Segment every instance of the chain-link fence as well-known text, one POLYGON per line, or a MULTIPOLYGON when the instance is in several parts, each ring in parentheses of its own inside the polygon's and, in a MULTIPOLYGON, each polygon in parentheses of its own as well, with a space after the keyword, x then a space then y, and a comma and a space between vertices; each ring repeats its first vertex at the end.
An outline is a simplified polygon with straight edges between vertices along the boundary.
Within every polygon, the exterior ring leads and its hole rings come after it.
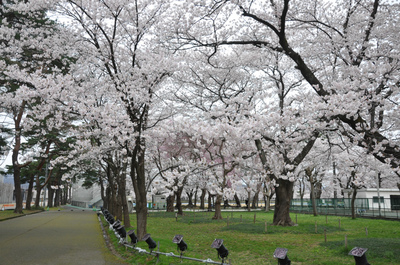
MULTIPOLYGON (((378 202, 378 197, 368 198, 356 198, 354 204, 356 215, 360 217, 368 217, 379 218, 396 219, 400 220, 400 195, 394 195, 388 198, 381 197, 378 202)), ((327 199, 316 199, 316 207, 318 215, 327 215, 348 216, 352 216, 351 203, 351 198, 339 198, 337 199, 329 198, 327 199)), ((265 209, 265 202, 261 200, 255 203, 253 208, 253 203, 248 204, 247 200, 243 201, 241 200, 239 204, 232 200, 221 203, 221 207, 222 211, 247 211, 249 206, 250 211, 265 209)), ((291 199, 290 212, 299 213, 313 214, 312 199, 291 199)), ((182 200, 182 206, 185 211, 200 211, 215 210, 214 204, 211 204, 211 209, 208 208, 208 204, 206 201, 204 207, 200 209, 199 204, 190 206, 187 200, 182 200)), ((269 209, 274 210, 275 204, 275 200, 271 200, 269 209)))
MULTIPOLYGON (((385 198, 381 197, 378 201, 378 197, 370 198, 356 198, 354 204, 355 212, 357 216, 366 217, 389 218, 400 219, 400 196, 394 196, 390 198, 385 198)), ((315 201, 318 214, 348 216, 352 216, 351 207, 351 198, 344 198, 336 199, 331 198, 327 199, 316 199, 315 201)), ((309 199, 294 199, 291 201, 290 212, 307 213, 312 214, 313 210, 312 201, 309 199)))

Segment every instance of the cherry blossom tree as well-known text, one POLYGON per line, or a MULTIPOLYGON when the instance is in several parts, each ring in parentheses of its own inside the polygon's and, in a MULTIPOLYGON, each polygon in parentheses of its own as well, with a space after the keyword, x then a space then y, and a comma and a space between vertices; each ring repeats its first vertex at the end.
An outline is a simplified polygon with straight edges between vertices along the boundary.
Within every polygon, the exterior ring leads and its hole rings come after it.
POLYGON ((194 165, 193 161, 200 158, 192 151, 196 148, 188 135, 179 131, 162 131, 162 135, 154 136, 153 134, 151 146, 156 147, 151 151, 149 147, 149 155, 156 166, 158 170, 159 179, 153 181, 153 185, 156 191, 168 194, 167 201, 167 211, 173 212, 174 208, 173 204, 176 198, 176 206, 179 215, 183 215, 182 203, 181 201, 182 193, 190 178, 194 176, 197 169, 194 165))
MULTIPOLYGON (((395 173, 390 164, 383 164, 365 149, 358 146, 351 142, 351 139, 344 137, 330 137, 329 142, 329 156, 331 160, 334 160, 334 169, 330 170, 332 175, 330 178, 332 180, 327 184, 333 186, 334 191, 340 189, 343 197, 351 197, 351 201, 352 217, 355 218, 356 216, 354 204, 357 196, 357 191, 362 188, 373 187, 379 187, 382 181, 387 181, 387 183, 396 183, 392 179, 395 173), (351 190, 347 194, 343 190, 351 190)), ((327 165, 332 164, 326 162, 324 167, 329 168, 327 165)), ((329 174, 328 169, 325 173, 329 174)))
MULTIPOLYGON (((357 191, 362 188, 366 188, 366 184, 371 182, 375 177, 375 173, 366 162, 368 160, 368 156, 365 154, 364 150, 359 150, 359 148, 354 148, 346 151, 346 155, 342 154, 341 167, 340 174, 342 179, 345 179, 346 185, 348 189, 351 189, 351 202, 352 218, 355 219, 356 218, 355 207, 355 200, 357 195, 357 191)), ((369 158, 370 160, 375 158, 369 158)))
MULTIPOLYGON (((320 199, 323 191, 323 187, 324 183, 328 177, 328 172, 332 170, 331 163, 331 154, 333 147, 330 146, 327 140, 327 136, 324 134, 319 137, 315 143, 312 149, 304 160, 302 164, 296 169, 296 174, 298 174, 299 186, 299 192, 301 199, 303 207, 303 199, 306 188, 309 190, 311 202, 312 202, 313 212, 314 216, 318 216, 316 199, 320 199)), ((333 132, 326 132, 324 133, 333 135, 338 129, 334 128, 333 132)))
POLYGON ((237 164, 230 153, 226 151, 226 145, 224 136, 228 132, 220 131, 218 126, 210 127, 203 122, 189 128, 186 127, 185 122, 182 123, 180 128, 173 136, 163 141, 164 145, 159 149, 163 151, 157 164, 163 180, 158 181, 158 186, 164 186, 168 189, 175 195, 177 202, 178 214, 182 214, 181 201, 181 195, 183 190, 191 181, 196 183, 195 186, 200 186, 203 191, 207 190, 209 195, 216 196, 214 219, 221 219, 221 204, 224 197, 227 198, 233 197, 226 194, 232 190, 231 185, 234 180, 231 174, 237 164), (192 134, 183 132, 183 128, 192 134))
MULTIPOLYGON (((399 62, 395 54, 398 49, 398 40, 395 36, 396 29, 392 27, 398 23, 398 5, 379 1, 338 1, 334 3, 323 1, 295 1, 291 0, 275 1, 211 1, 191 1, 184 12, 192 14, 188 16, 180 15, 176 44, 182 47, 201 49, 210 62, 214 63, 225 47, 254 47, 252 58, 265 59, 266 51, 281 54, 290 60, 308 85, 307 90, 315 93, 321 99, 313 104, 320 110, 319 120, 342 123, 342 133, 367 150, 383 163, 388 163, 397 171, 400 163, 400 154, 396 136, 399 126, 397 111, 399 88, 398 82, 399 62)), ((280 193, 283 189, 291 190, 292 185, 280 177, 289 178, 287 170, 277 176, 279 188, 277 192, 278 207, 274 213, 279 213, 281 199, 289 201, 288 192, 280 193)), ((289 224, 286 205, 285 214, 278 216, 275 223, 289 224)), ((316 137, 309 134, 309 147, 316 137)), ((299 101, 304 100, 305 93, 297 95, 299 101)), ((265 158, 265 166, 270 166, 265 158)), ((263 148, 258 148, 262 155, 263 148)))
POLYGON ((250 211, 250 207, 255 208, 256 206, 256 201, 258 200, 258 196, 261 191, 266 180, 265 173, 261 164, 257 156, 254 156, 241 160, 239 165, 235 171, 237 176, 239 177, 244 186, 245 193, 247 204, 247 210, 250 211))
MULTIPOLYGON (((66 164, 72 176, 85 167, 89 170, 102 168, 110 184, 117 179, 123 194, 126 174, 130 176, 136 197, 138 237, 146 234, 147 192, 154 180, 145 176, 149 160, 159 163, 159 170, 153 177, 163 175, 162 184, 179 196, 194 175, 203 182, 194 184, 216 196, 216 207, 220 207, 222 198, 233 197, 232 183, 248 161, 255 160, 251 168, 264 171, 260 180, 241 174, 250 189, 253 184, 255 193, 273 183, 276 196, 274 225, 292 225, 289 209, 294 183, 304 168, 320 168, 327 172, 312 154, 319 137, 328 137, 329 132, 337 131, 337 149, 325 161, 335 161, 335 168, 344 181, 355 188, 372 181, 372 177, 362 180, 362 174, 369 170, 370 161, 381 161, 380 171, 373 172, 383 177, 389 175, 387 165, 399 176, 400 155, 398 139, 399 125, 399 42, 396 25, 399 21, 399 5, 388 1, 371 0, 326 2, 306 0, 255 1, 247 0, 230 1, 200 0, 179 1, 117 0, 58 1, 36 0, 1 5, 5 19, 1 20, 1 63, 5 70, 1 72, 1 107, 14 121, 13 167, 17 186, 21 167, 33 160, 29 157, 19 159, 22 131, 43 126, 43 140, 53 128, 64 128, 64 122, 69 122, 69 133, 77 139, 72 152, 55 157, 51 165, 66 164), (172 132, 183 151, 167 156, 158 143, 149 146, 150 141, 168 141, 164 135, 172 132), (57 27, 44 16, 47 9, 52 10, 63 27, 57 27), (349 153, 360 153, 365 158, 355 164, 346 161, 349 153), (173 119, 182 121, 178 128, 171 126, 173 119), (86 161, 90 165, 79 165, 79 160, 86 161)), ((45 149, 37 146, 30 156, 46 158, 45 149)), ((216 210, 215 219, 222 217, 216 210)), ((333 174, 332 179, 342 179, 333 174)))
MULTIPOLYGON (((313 120, 319 120, 314 114, 313 108, 318 100, 313 101, 312 95, 307 103, 296 100, 301 91, 301 79, 297 78, 295 74, 289 70, 290 64, 282 62, 282 56, 266 55, 273 63, 269 65, 254 63, 253 59, 246 58, 250 51, 232 52, 228 51, 224 54, 217 54, 212 57, 213 63, 209 63, 199 70, 195 65, 191 65, 192 78, 187 78, 188 86, 193 87, 179 92, 178 98, 183 101, 203 111, 205 118, 212 117, 210 123, 217 123, 223 127, 225 123, 241 133, 242 137, 230 138, 237 143, 247 143, 249 149, 253 149, 253 153, 248 158, 255 156, 258 152, 260 157, 259 161, 267 171, 265 176, 261 178, 254 188, 254 195, 258 194, 265 178, 267 183, 281 179, 282 183, 277 183, 278 190, 282 191, 279 198, 282 202, 282 207, 277 203, 276 210, 276 223, 291 224, 288 212, 293 186, 294 176, 293 172, 311 149, 318 135, 319 126, 324 128, 325 124, 319 125, 313 120), (246 67, 240 66, 241 63, 246 63, 246 67), (284 214, 278 214, 280 208, 284 214), (223 57, 224 61, 216 60, 223 57), (289 173, 293 177, 286 177, 289 173), (284 222, 282 215, 286 218, 284 222), (264 91, 260 87, 265 87, 264 91), (286 187, 283 183, 287 183, 286 187)), ((255 180, 251 178, 245 181, 250 189, 255 180)))
POLYGON ((165 92, 160 89, 162 82, 173 72, 173 65, 167 52, 162 46, 158 33, 160 22, 166 19, 165 12, 168 6, 168 1, 124 1, 66 1, 57 1, 56 12, 66 18, 64 24, 70 28, 74 27, 80 56, 74 72, 75 86, 70 88, 75 97, 73 100, 75 109, 80 109, 80 113, 90 122, 97 125, 92 131, 87 131, 88 136, 100 137, 101 148, 114 147, 125 155, 129 161, 129 166, 127 170, 131 178, 136 198, 137 228, 138 237, 142 238, 146 233, 147 217, 147 191, 145 169, 146 146, 147 131, 163 118, 168 115, 168 111, 157 111, 163 108, 161 93, 165 92), (105 101, 100 108, 96 108, 96 103, 99 99, 105 101))

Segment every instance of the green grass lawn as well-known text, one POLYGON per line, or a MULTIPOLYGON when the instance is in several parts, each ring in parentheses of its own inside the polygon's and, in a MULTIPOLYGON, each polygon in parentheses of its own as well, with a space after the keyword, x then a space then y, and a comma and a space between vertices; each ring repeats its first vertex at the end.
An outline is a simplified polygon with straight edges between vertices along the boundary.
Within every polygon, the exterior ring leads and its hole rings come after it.
MULTIPOLYGON (((368 262, 374 265, 400 264, 400 221, 362 219, 355 219, 333 216, 321 216, 315 217, 311 215, 297 214, 297 226, 289 227, 281 227, 271 226, 274 213, 254 212, 223 212, 224 220, 215 221, 211 219, 213 213, 199 212, 187 212, 176 221, 174 213, 157 212, 149 214, 147 231, 156 242, 160 241, 160 252, 179 254, 176 244, 172 243, 173 237, 177 234, 182 234, 189 247, 184 256, 202 259, 211 259, 218 262, 216 250, 211 248, 212 241, 217 238, 223 239, 225 247, 229 250, 228 260, 233 264, 277 264, 277 260, 273 256, 275 249, 279 247, 288 249, 288 256, 293 265, 298 264, 328 265, 349 264, 355 264, 354 257, 347 255, 354 246, 368 248, 367 255, 368 262), (345 245, 345 239, 347 235, 347 249, 345 245), (267 231, 265 231, 265 222, 267 222, 267 231), (257 218, 254 224, 254 214, 257 218)), ((156 258, 145 254, 139 254, 131 249, 118 245, 112 230, 110 234, 118 252, 132 264, 156 264, 156 258)), ((198 262, 180 259, 161 255, 158 264, 203 264, 198 262)), ((132 230, 136 228, 136 215, 131 215, 132 230)), ((142 241, 136 246, 148 250, 147 244, 142 241)), ((292 221, 296 221, 296 214, 291 214, 292 221)))
POLYGON ((14 210, 8 210, 0 211, 0 221, 5 220, 16 217, 23 216, 23 215, 35 213, 43 211, 40 209, 36 210, 28 210, 24 209, 23 212, 23 214, 18 214, 14 213, 14 210))

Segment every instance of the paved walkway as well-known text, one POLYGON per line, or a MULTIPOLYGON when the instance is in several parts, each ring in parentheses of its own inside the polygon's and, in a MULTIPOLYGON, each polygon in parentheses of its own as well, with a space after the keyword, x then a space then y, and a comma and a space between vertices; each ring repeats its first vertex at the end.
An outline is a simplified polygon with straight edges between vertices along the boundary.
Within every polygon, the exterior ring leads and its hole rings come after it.
POLYGON ((69 264, 77 265, 81 264, 88 265, 111 265, 126 264, 110 253, 106 246, 102 231, 95 212, 88 210, 82 211, 81 209, 65 208, 60 211, 47 211, 40 213, 25 216, 0 222, 0 265, 12 265, 16 264, 21 265, 27 264, 32 265, 65 265, 69 264))

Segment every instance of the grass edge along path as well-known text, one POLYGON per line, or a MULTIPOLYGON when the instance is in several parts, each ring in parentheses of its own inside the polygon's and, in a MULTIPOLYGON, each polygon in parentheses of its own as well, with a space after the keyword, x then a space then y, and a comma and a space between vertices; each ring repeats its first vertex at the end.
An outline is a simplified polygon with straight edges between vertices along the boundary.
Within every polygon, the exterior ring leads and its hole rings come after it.
MULTIPOLYGON (((396 221, 358 218, 354 220, 348 217, 326 216, 316 216, 301 214, 291 214, 292 221, 297 221, 297 226, 289 227, 272 226, 273 212, 252 211, 254 212, 223 212, 224 220, 211 220, 213 212, 185 212, 183 216, 176 218, 175 213, 155 212, 149 213, 147 231, 155 241, 160 243, 160 252, 179 254, 176 244, 172 243, 172 238, 177 234, 182 234, 189 248, 183 255, 190 257, 218 261, 217 252, 210 247, 214 239, 219 238, 224 239, 224 245, 229 251, 228 261, 230 260, 232 264, 277 264, 277 260, 273 256, 275 249, 279 247, 288 249, 288 256, 293 265, 300 264, 326 265, 349 264, 355 264, 353 257, 348 255, 349 251, 354 247, 368 248, 367 255, 368 262, 375 265, 400 264, 400 257, 398 253, 400 249, 400 222, 396 221)), ((152 256, 138 253, 119 244, 113 232, 108 232, 117 252, 131 264, 155 264, 157 259, 152 256)), ((160 256, 158 264, 178 264, 182 261, 172 257, 160 256)), ((128 231, 135 228, 136 215, 131 216, 131 228, 125 228, 128 231)), ((140 241, 137 246, 147 250, 147 245, 144 241, 140 241)), ((201 262, 184 260, 182 264, 201 264, 201 262)))
POLYGON ((0 222, 2 221, 11 219, 16 218, 23 216, 27 216, 26 215, 38 213, 44 211, 43 209, 39 209, 29 210, 24 209, 22 214, 13 213, 15 212, 13 211, 15 210, 12 209, 8 210, 0 211, 0 222))

